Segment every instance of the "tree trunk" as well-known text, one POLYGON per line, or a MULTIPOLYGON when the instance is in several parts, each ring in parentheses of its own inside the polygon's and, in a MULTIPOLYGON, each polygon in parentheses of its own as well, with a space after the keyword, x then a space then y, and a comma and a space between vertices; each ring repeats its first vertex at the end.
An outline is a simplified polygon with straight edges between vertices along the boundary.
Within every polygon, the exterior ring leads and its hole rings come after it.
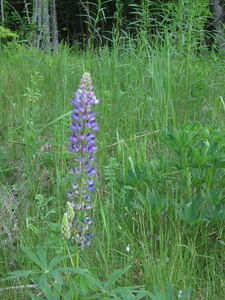
POLYGON ((50 35, 49 18, 49 5, 48 0, 44 0, 43 5, 43 39, 44 41, 43 45, 44 51, 49 51, 50 49, 50 35))
POLYGON ((36 26, 37 22, 38 8, 38 0, 35 0, 34 3, 33 8, 32 25, 32 31, 30 39, 31 42, 34 47, 37 48, 37 24, 36 26))
POLYGON ((223 52, 223 55, 225 55, 225 37, 224 32, 223 25, 225 22, 224 4, 224 0, 212 0, 211 9, 211 11, 213 15, 213 24, 214 30, 213 30, 215 34, 218 46, 223 52))
POLYGON ((3 0, 1 0, 1 21, 3 27, 4 25, 4 5, 3 0))
POLYGON ((58 33, 57 22, 57 18, 56 5, 55 0, 50 0, 50 20, 51 30, 52 46, 53 52, 57 52, 58 46, 58 33))

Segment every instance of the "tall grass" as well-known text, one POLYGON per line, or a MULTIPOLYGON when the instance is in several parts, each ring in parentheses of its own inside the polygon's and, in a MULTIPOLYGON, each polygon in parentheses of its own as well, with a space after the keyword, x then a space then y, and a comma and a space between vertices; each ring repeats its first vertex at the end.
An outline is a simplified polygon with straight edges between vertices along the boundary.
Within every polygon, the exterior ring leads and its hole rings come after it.
MULTIPOLYGON (((71 100, 83 71, 91 72, 95 88, 95 93, 101 101, 96 110, 99 124, 97 161, 99 165, 98 183, 93 216, 95 237, 92 245, 81 254, 81 263, 83 268, 96 268, 101 278, 118 268, 132 264, 132 269, 127 274, 123 283, 127 285, 145 284, 146 288, 151 291, 156 284, 165 292, 165 284, 168 279, 174 284, 176 293, 192 286, 191 299, 224 299, 224 221, 213 223, 200 223, 193 227, 184 223, 180 215, 179 211, 186 194, 186 186, 176 179, 179 175, 167 170, 167 159, 175 158, 159 137, 160 133, 179 128, 179 124, 186 125, 197 121, 205 128, 212 126, 224 133, 224 80, 223 63, 219 57, 209 53, 202 55, 183 50, 173 44, 168 33, 164 44, 152 46, 143 37, 141 45, 129 39, 111 49, 105 47, 99 52, 74 52, 62 45, 57 55, 52 56, 22 47, 5 49, 0 55, 1 72, 0 93, 0 133, 0 183, 1 231, 0 250, 1 256, 0 271, 3 276, 11 270, 32 268, 32 263, 21 252, 19 246, 23 245, 31 249, 46 240, 47 228, 54 231, 53 224, 61 221, 66 201, 65 195, 69 180, 68 173, 70 155, 67 149, 67 138, 69 134, 69 117, 71 109, 71 100), (146 188, 151 187, 159 201, 166 199, 164 209, 154 214, 147 206, 136 206, 136 198, 141 192, 147 199, 146 188), (152 176, 141 179, 145 167, 148 169, 155 168, 152 176)), ((1 299, 27 299, 26 290, 22 289, 0 290, 1 299)), ((11 285, 27 284, 29 280, 25 280, 11 285)), ((8 287, 5 281, 1 287, 8 287)))

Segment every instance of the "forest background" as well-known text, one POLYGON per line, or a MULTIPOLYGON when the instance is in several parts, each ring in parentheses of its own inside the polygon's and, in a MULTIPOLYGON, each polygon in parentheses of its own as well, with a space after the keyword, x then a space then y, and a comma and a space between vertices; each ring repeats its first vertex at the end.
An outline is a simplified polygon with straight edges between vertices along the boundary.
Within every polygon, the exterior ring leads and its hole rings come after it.
MULTIPOLYGON (((129 0, 124 1, 118 0, 94 1, 70 0, 66 1, 44 0, 35 0, 30 2, 25 0, 16 1, 16 0, 7 1, 1 0, 1 24, 14 32, 19 34, 20 40, 26 41, 35 47, 44 49, 57 48, 58 42, 63 41, 71 46, 78 45, 83 48, 87 45, 100 47, 111 44, 113 39, 117 39, 127 35, 137 37, 140 32, 147 34, 151 42, 167 28, 168 31, 179 33, 180 30, 188 31, 188 27, 193 26, 195 31, 199 30, 198 42, 200 46, 205 44, 212 45, 216 36, 223 38, 223 25, 225 21, 223 0, 202 1, 173 1, 165 0, 161 1, 157 0, 150 1, 146 0, 141 1, 129 0)), ((223 42, 220 40, 220 46, 223 47, 223 42)))
POLYGON ((224 124, 225 102, 225 76, 224 67, 225 45, 225 4, 223 0, 132 1, 112 0, 100 1, 64 0, 1 0, 0 47, 0 277, 0 299, 75 300, 90 299, 215 300, 225 300, 225 191, 224 187, 225 171, 225 133, 224 124), (72 108, 71 101, 84 72, 90 72, 93 81, 94 91, 99 102, 94 108, 99 129, 92 138, 92 151, 98 145, 95 164, 98 171, 89 187, 93 191, 87 212, 81 203, 74 204, 71 200, 76 192, 76 176, 71 174, 71 169, 77 171, 73 154, 68 150, 72 108), (74 244, 72 238, 63 238, 62 233, 73 230, 62 225, 70 210, 69 201, 77 208, 81 206, 79 223, 90 222, 88 237, 92 240, 89 247, 80 247, 89 244, 86 238, 74 244))

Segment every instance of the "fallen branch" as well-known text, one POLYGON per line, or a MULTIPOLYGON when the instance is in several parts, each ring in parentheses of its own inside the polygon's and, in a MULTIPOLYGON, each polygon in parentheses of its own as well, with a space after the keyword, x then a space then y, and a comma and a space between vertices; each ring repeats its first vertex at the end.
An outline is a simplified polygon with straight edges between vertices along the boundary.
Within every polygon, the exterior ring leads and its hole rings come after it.
POLYGON ((97 151, 114 146, 124 142, 129 141, 140 138, 146 136, 151 135, 160 131, 161 130, 157 130, 146 134, 139 135, 132 138, 127 139, 123 140, 120 141, 109 145, 101 148, 97 151))

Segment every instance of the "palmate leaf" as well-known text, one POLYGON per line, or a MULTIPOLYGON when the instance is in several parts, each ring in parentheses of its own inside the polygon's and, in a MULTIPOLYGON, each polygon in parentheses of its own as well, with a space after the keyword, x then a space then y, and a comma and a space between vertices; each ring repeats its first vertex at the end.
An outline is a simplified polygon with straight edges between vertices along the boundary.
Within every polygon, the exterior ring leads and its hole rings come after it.
POLYGON ((63 260, 69 258, 73 257, 74 256, 78 254, 71 254, 73 255, 68 255, 55 257, 51 260, 48 266, 48 269, 51 270, 58 264, 63 260))
POLYGON ((50 262, 48 266, 46 255, 46 252, 41 245, 37 245, 37 248, 36 246, 38 256, 37 256, 29 249, 27 247, 21 246, 21 248, 24 252, 35 264, 39 266, 42 271, 48 272, 51 270, 64 259, 70 258, 77 254, 54 257, 50 262))
POLYGON ((95 295, 97 291, 105 292, 102 284, 100 281, 93 273, 86 269, 79 269, 67 267, 62 267, 64 268, 58 268, 57 271, 60 271, 72 273, 75 275, 70 274, 70 276, 74 282, 74 289, 76 289, 79 285, 79 289, 82 295, 87 296, 90 294, 90 291, 95 291, 95 295))
POLYGON ((42 269, 43 269, 43 266, 41 262, 37 256, 29 249, 27 247, 21 246, 21 248, 26 255, 37 265, 42 269))
POLYGON ((95 292, 101 290, 99 291, 104 291, 102 284, 96 276, 90 272, 86 274, 84 275, 86 276, 79 276, 79 279, 78 279, 80 287, 82 294, 86 296, 88 295, 90 290, 95 291, 95 292))

